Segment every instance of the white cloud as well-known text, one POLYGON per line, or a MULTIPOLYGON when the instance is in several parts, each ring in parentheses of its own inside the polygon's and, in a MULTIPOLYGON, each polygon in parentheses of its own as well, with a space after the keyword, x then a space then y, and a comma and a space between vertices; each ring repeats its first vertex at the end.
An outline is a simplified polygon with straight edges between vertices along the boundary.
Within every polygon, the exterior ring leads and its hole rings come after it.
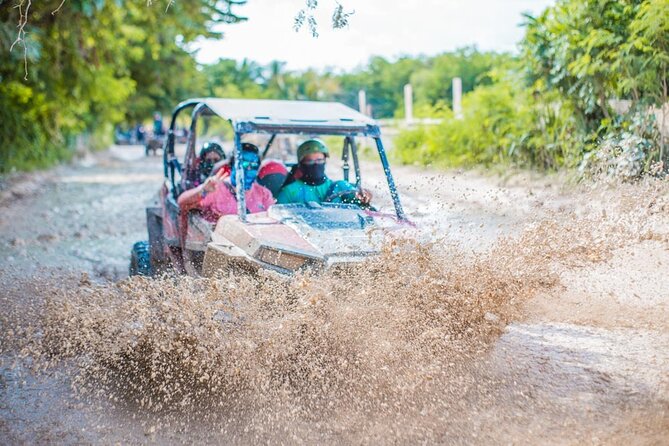
POLYGON ((236 8, 239 14, 248 17, 247 23, 224 26, 225 37, 220 41, 201 41, 194 47, 199 48, 198 61, 209 64, 220 58, 249 59, 264 63, 274 60, 286 61, 289 69, 319 68, 332 67, 348 69, 364 63, 373 55, 392 57, 404 54, 433 54, 475 44, 482 50, 515 51, 517 42, 523 37, 523 30, 520 26, 523 11, 538 15, 546 6, 553 4, 555 0, 423 0, 419 1, 399 0, 340 0, 346 10, 355 10, 348 28, 334 31, 330 27, 330 16, 335 4, 335 0, 320 0, 318 16, 320 38, 312 38, 305 28, 298 33, 293 30, 293 19, 304 4, 304 0, 249 0, 249 4, 236 8))

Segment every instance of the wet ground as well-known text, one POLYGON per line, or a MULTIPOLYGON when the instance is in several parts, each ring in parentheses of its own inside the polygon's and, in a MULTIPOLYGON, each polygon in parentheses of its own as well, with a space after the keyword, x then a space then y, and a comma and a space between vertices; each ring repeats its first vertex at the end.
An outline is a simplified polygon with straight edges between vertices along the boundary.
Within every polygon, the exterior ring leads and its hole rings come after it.
MULTIPOLYGON (((410 258, 391 258, 396 264, 369 267, 385 276, 372 286, 364 272, 349 280, 344 305, 327 301, 346 288, 330 277, 320 284, 306 277, 297 296, 308 295, 308 305, 294 305, 294 290, 254 283, 243 284, 274 300, 247 311, 263 323, 248 323, 221 341, 218 329, 200 316, 214 310, 227 291, 220 285, 125 282, 131 243, 145 238, 144 207, 163 181, 160 158, 145 158, 140 147, 119 147, 74 165, 5 183, 0 198, 0 300, 2 329, 0 367, 0 444, 65 443, 359 443, 432 442, 463 444, 669 444, 669 186, 664 182, 609 186, 566 186, 563 179, 516 174, 506 179, 469 172, 438 173, 410 167, 393 169, 405 207, 415 221, 441 243, 410 258), (159 374, 177 364, 188 369, 193 358, 204 361, 178 381, 168 372, 160 382, 217 404, 216 410, 189 403, 173 411, 174 400, 143 391, 157 384, 142 375, 127 347, 139 337, 155 362, 139 369, 159 374), (188 339, 195 352, 175 359, 175 340, 163 338, 170 329, 188 339), (152 293, 164 294, 164 309, 155 313, 156 300, 152 293), (239 386, 215 391, 219 378, 239 386), (165 406, 157 410, 143 400, 153 396, 165 406), (271 338, 283 340, 282 347, 262 344, 271 338), (286 353, 295 335, 307 336, 286 353), (199 286, 216 297, 200 299, 199 286), (228 358, 232 351, 239 359, 233 368, 228 358), (187 380, 203 382, 204 390, 187 380), (334 382, 320 375, 339 376, 334 382), (173 296, 192 295, 191 301, 173 296), (357 365, 341 365, 342 358, 357 365)), ((370 165, 366 184, 382 200, 380 171, 370 165)))

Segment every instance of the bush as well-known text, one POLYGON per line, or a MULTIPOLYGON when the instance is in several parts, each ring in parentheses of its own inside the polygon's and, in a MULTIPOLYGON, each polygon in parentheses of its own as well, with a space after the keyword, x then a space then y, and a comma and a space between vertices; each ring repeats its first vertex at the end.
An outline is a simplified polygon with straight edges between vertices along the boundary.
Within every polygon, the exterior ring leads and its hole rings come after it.
POLYGON ((65 145, 62 135, 58 132, 49 116, 49 109, 43 95, 36 94, 34 90, 16 81, 11 81, 4 84, 0 83, 0 120, 3 124, 0 128, 0 173, 5 173, 12 170, 32 170, 46 167, 60 161, 68 159, 72 156, 72 152, 65 145))
POLYGON ((509 80, 502 80, 492 85, 480 87, 463 97, 464 116, 457 120, 451 112, 445 113, 443 122, 436 126, 413 129, 401 132, 396 141, 395 157, 403 163, 435 164, 446 167, 501 164, 508 164, 545 169, 555 169, 566 164, 575 165, 585 145, 577 143, 574 135, 577 124, 572 116, 569 103, 558 101, 557 97, 536 97, 527 93, 521 86, 509 80))
POLYGON ((609 127, 607 132, 595 149, 585 155, 579 169, 585 176, 598 177, 603 176, 628 181, 637 179, 646 173, 657 174, 662 174, 663 166, 660 158, 661 148, 661 136, 655 121, 655 115, 646 111, 637 111, 618 119, 617 123, 609 127))

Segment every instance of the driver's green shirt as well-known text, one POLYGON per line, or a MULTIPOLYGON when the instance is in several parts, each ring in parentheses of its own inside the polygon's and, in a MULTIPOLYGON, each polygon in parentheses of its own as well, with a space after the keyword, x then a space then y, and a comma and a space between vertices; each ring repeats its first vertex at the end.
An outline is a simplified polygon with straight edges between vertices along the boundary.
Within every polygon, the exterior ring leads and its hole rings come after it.
MULTIPOLYGON (((324 202, 329 195, 335 195, 347 191, 355 192, 355 186, 345 181, 334 181, 328 178, 325 182, 319 185, 309 185, 300 180, 297 180, 281 189, 277 198, 277 203, 281 204, 298 203, 306 203, 311 201, 319 203, 324 202)), ((342 201, 342 197, 339 196, 329 201, 336 203, 342 201)))

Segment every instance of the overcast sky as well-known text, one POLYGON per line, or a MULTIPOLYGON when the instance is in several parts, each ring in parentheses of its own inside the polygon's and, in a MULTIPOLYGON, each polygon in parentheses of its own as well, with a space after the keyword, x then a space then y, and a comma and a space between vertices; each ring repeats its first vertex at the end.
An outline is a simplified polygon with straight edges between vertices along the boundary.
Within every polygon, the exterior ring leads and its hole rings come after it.
POLYGON ((246 23, 223 26, 224 40, 199 42, 198 62, 211 63, 220 58, 249 59, 263 63, 278 60, 287 62, 289 69, 323 68, 349 69, 365 63, 373 54, 391 58, 401 55, 435 54, 473 44, 482 50, 515 51, 517 42, 523 37, 523 30, 520 26, 523 11, 538 15, 546 6, 553 4, 553 0, 339 0, 346 10, 354 10, 348 28, 333 31, 330 25, 332 12, 336 4, 335 0, 321 0, 317 16, 320 36, 316 38, 311 37, 306 28, 297 33, 293 29, 294 17, 304 4, 305 0, 249 0, 246 5, 236 8, 237 14, 249 17, 246 23))

